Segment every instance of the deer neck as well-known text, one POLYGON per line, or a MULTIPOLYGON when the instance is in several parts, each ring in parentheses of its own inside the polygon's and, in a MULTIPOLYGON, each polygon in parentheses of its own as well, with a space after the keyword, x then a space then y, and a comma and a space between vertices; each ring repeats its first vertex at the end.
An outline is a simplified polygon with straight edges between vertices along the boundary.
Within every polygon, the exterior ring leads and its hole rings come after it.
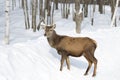
POLYGON ((52 37, 47 37, 48 43, 49 41, 50 46, 55 48, 55 43, 56 45, 55 41, 56 43, 55 39, 56 40, 58 36, 54 30, 51 36, 52 37))

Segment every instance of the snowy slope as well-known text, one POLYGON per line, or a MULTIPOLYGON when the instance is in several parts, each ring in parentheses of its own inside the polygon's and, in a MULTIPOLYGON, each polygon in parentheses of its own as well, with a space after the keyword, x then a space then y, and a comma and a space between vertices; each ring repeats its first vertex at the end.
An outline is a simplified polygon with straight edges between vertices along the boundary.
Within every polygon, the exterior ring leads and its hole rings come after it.
POLYGON ((60 14, 60 10, 56 11, 55 12, 55 17, 54 15, 56 25, 57 25, 56 29, 57 33, 62 35, 77 36, 87 36, 92 38, 97 41, 98 46, 95 52, 95 55, 98 60, 98 64, 97 73, 96 77, 92 77, 93 67, 91 69, 88 75, 84 77, 84 73, 88 65, 87 62, 84 57, 74 58, 76 57, 70 57, 71 67, 71 71, 67 70, 66 65, 67 64, 64 64, 63 71, 59 71, 60 63, 60 57, 57 53, 55 49, 51 48, 48 43, 46 37, 43 36, 44 32, 45 31, 41 30, 35 33, 32 32, 32 30, 24 30, 24 20, 23 13, 21 9, 15 9, 17 10, 11 12, 11 30, 10 45, 4 45, 2 40, 4 35, 4 17, 2 14, 0 17, 0 80, 119 80, 120 78, 120 73, 119 75, 120 67, 120 61, 119 63, 120 57, 119 59, 120 53, 120 48, 119 50, 120 44, 120 21, 118 21, 118 27, 109 27, 110 23, 110 11, 109 7, 106 7, 107 10, 105 15, 103 15, 99 14, 96 9, 95 18, 96 22, 95 20, 94 26, 90 26, 90 18, 85 18, 82 24, 82 33, 80 34, 76 34, 75 31, 75 24, 72 20, 72 16, 69 17, 69 20, 63 19, 62 19, 60 14))
POLYGON ((85 76, 83 75, 87 67, 87 62, 83 57, 79 58, 76 58, 70 57, 71 65, 71 69, 70 71, 66 69, 66 64, 64 67, 62 72, 59 71, 60 61, 60 57, 54 49, 49 46, 45 37, 43 36, 35 40, 30 40, 26 42, 18 43, 13 44, 8 46, 0 46, 0 80, 62 80, 60 79, 67 80, 75 80, 73 79, 80 80, 117 80, 120 78, 118 73, 119 73, 120 68, 119 57, 120 37, 117 35, 115 34, 120 34, 120 29, 118 28, 115 29, 111 29, 102 31, 100 30, 96 33, 97 32, 91 33, 82 34, 88 36, 89 36, 93 38, 97 41, 98 45, 98 47, 95 53, 96 58, 97 56, 98 62, 97 76, 93 78, 92 76, 93 66, 89 74, 90 75, 85 76))

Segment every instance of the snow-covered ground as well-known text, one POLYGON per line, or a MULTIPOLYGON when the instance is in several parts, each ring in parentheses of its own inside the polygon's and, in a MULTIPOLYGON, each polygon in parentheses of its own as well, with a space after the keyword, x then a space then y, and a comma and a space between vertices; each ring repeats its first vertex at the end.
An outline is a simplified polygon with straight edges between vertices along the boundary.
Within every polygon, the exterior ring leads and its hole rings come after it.
MULTIPOLYGON (((110 27, 110 9, 107 5, 106 9, 106 13, 105 15, 101 14, 100 15, 96 9, 95 16, 95 21, 94 26, 91 26, 90 19, 91 18, 85 18, 82 24, 82 30, 81 34, 76 34, 75 31, 75 24, 72 20, 72 16, 70 16, 68 20, 64 19, 61 18, 60 10, 55 11, 55 17, 54 15, 56 25, 57 25, 56 29, 55 29, 58 34, 65 35, 80 37, 81 36, 87 36, 92 38, 97 41, 98 46, 95 52, 95 56, 98 60, 98 64, 97 73, 96 77, 92 77, 93 67, 93 65, 88 75, 84 77, 84 73, 88 65, 86 59, 83 57, 74 58, 76 57, 70 57, 71 67, 71 71, 67 70, 66 65, 67 64, 64 64, 63 71, 59 71, 60 63, 60 57, 57 53, 56 50, 50 47, 46 39, 47 38, 43 36, 45 30, 41 30, 34 33, 32 30, 25 30, 24 23, 24 19, 22 9, 17 8, 13 11, 11 11, 10 16, 10 44, 8 45, 3 44, 4 32, 5 21, 4 16, 4 12, 3 6, 2 8, 0 4, 0 57, 0 80, 119 80, 120 78, 120 72, 119 74, 120 68, 120 61, 119 63, 120 57, 119 59, 120 53, 120 24, 120 20, 117 19, 118 23, 117 24, 118 27, 110 27)), ((118 15, 120 15, 120 8, 118 11, 118 15)))

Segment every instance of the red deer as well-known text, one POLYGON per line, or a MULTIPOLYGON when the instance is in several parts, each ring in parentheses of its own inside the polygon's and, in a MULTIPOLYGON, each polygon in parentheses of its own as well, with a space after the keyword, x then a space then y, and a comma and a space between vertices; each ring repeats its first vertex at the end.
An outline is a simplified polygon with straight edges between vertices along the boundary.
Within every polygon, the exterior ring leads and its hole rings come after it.
POLYGON ((70 69, 70 65, 69 56, 77 57, 84 56, 88 62, 89 64, 87 69, 84 75, 87 75, 90 68, 91 68, 93 62, 94 64, 94 69, 93 76, 97 75, 96 74, 97 64, 97 60, 94 56, 94 52, 97 46, 96 43, 96 41, 90 38, 86 37, 72 37, 68 36, 58 35, 54 29, 55 27, 55 25, 50 25, 52 26, 45 26, 45 34, 43 34, 47 37, 48 43, 49 43, 51 47, 55 48, 57 51, 61 56, 61 62, 60 71, 62 71, 64 60, 66 60, 67 68, 70 69))

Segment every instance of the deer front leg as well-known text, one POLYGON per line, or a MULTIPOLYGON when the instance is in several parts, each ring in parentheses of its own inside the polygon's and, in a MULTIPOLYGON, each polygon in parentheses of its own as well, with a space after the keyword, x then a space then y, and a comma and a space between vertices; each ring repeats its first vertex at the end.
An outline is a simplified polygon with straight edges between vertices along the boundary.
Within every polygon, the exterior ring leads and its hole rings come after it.
POLYGON ((70 71, 70 63, 69 56, 66 56, 66 61, 67 67, 70 71))
POLYGON ((61 62, 60 71, 62 71, 63 65, 65 58, 65 57, 62 53, 61 58, 61 62))

